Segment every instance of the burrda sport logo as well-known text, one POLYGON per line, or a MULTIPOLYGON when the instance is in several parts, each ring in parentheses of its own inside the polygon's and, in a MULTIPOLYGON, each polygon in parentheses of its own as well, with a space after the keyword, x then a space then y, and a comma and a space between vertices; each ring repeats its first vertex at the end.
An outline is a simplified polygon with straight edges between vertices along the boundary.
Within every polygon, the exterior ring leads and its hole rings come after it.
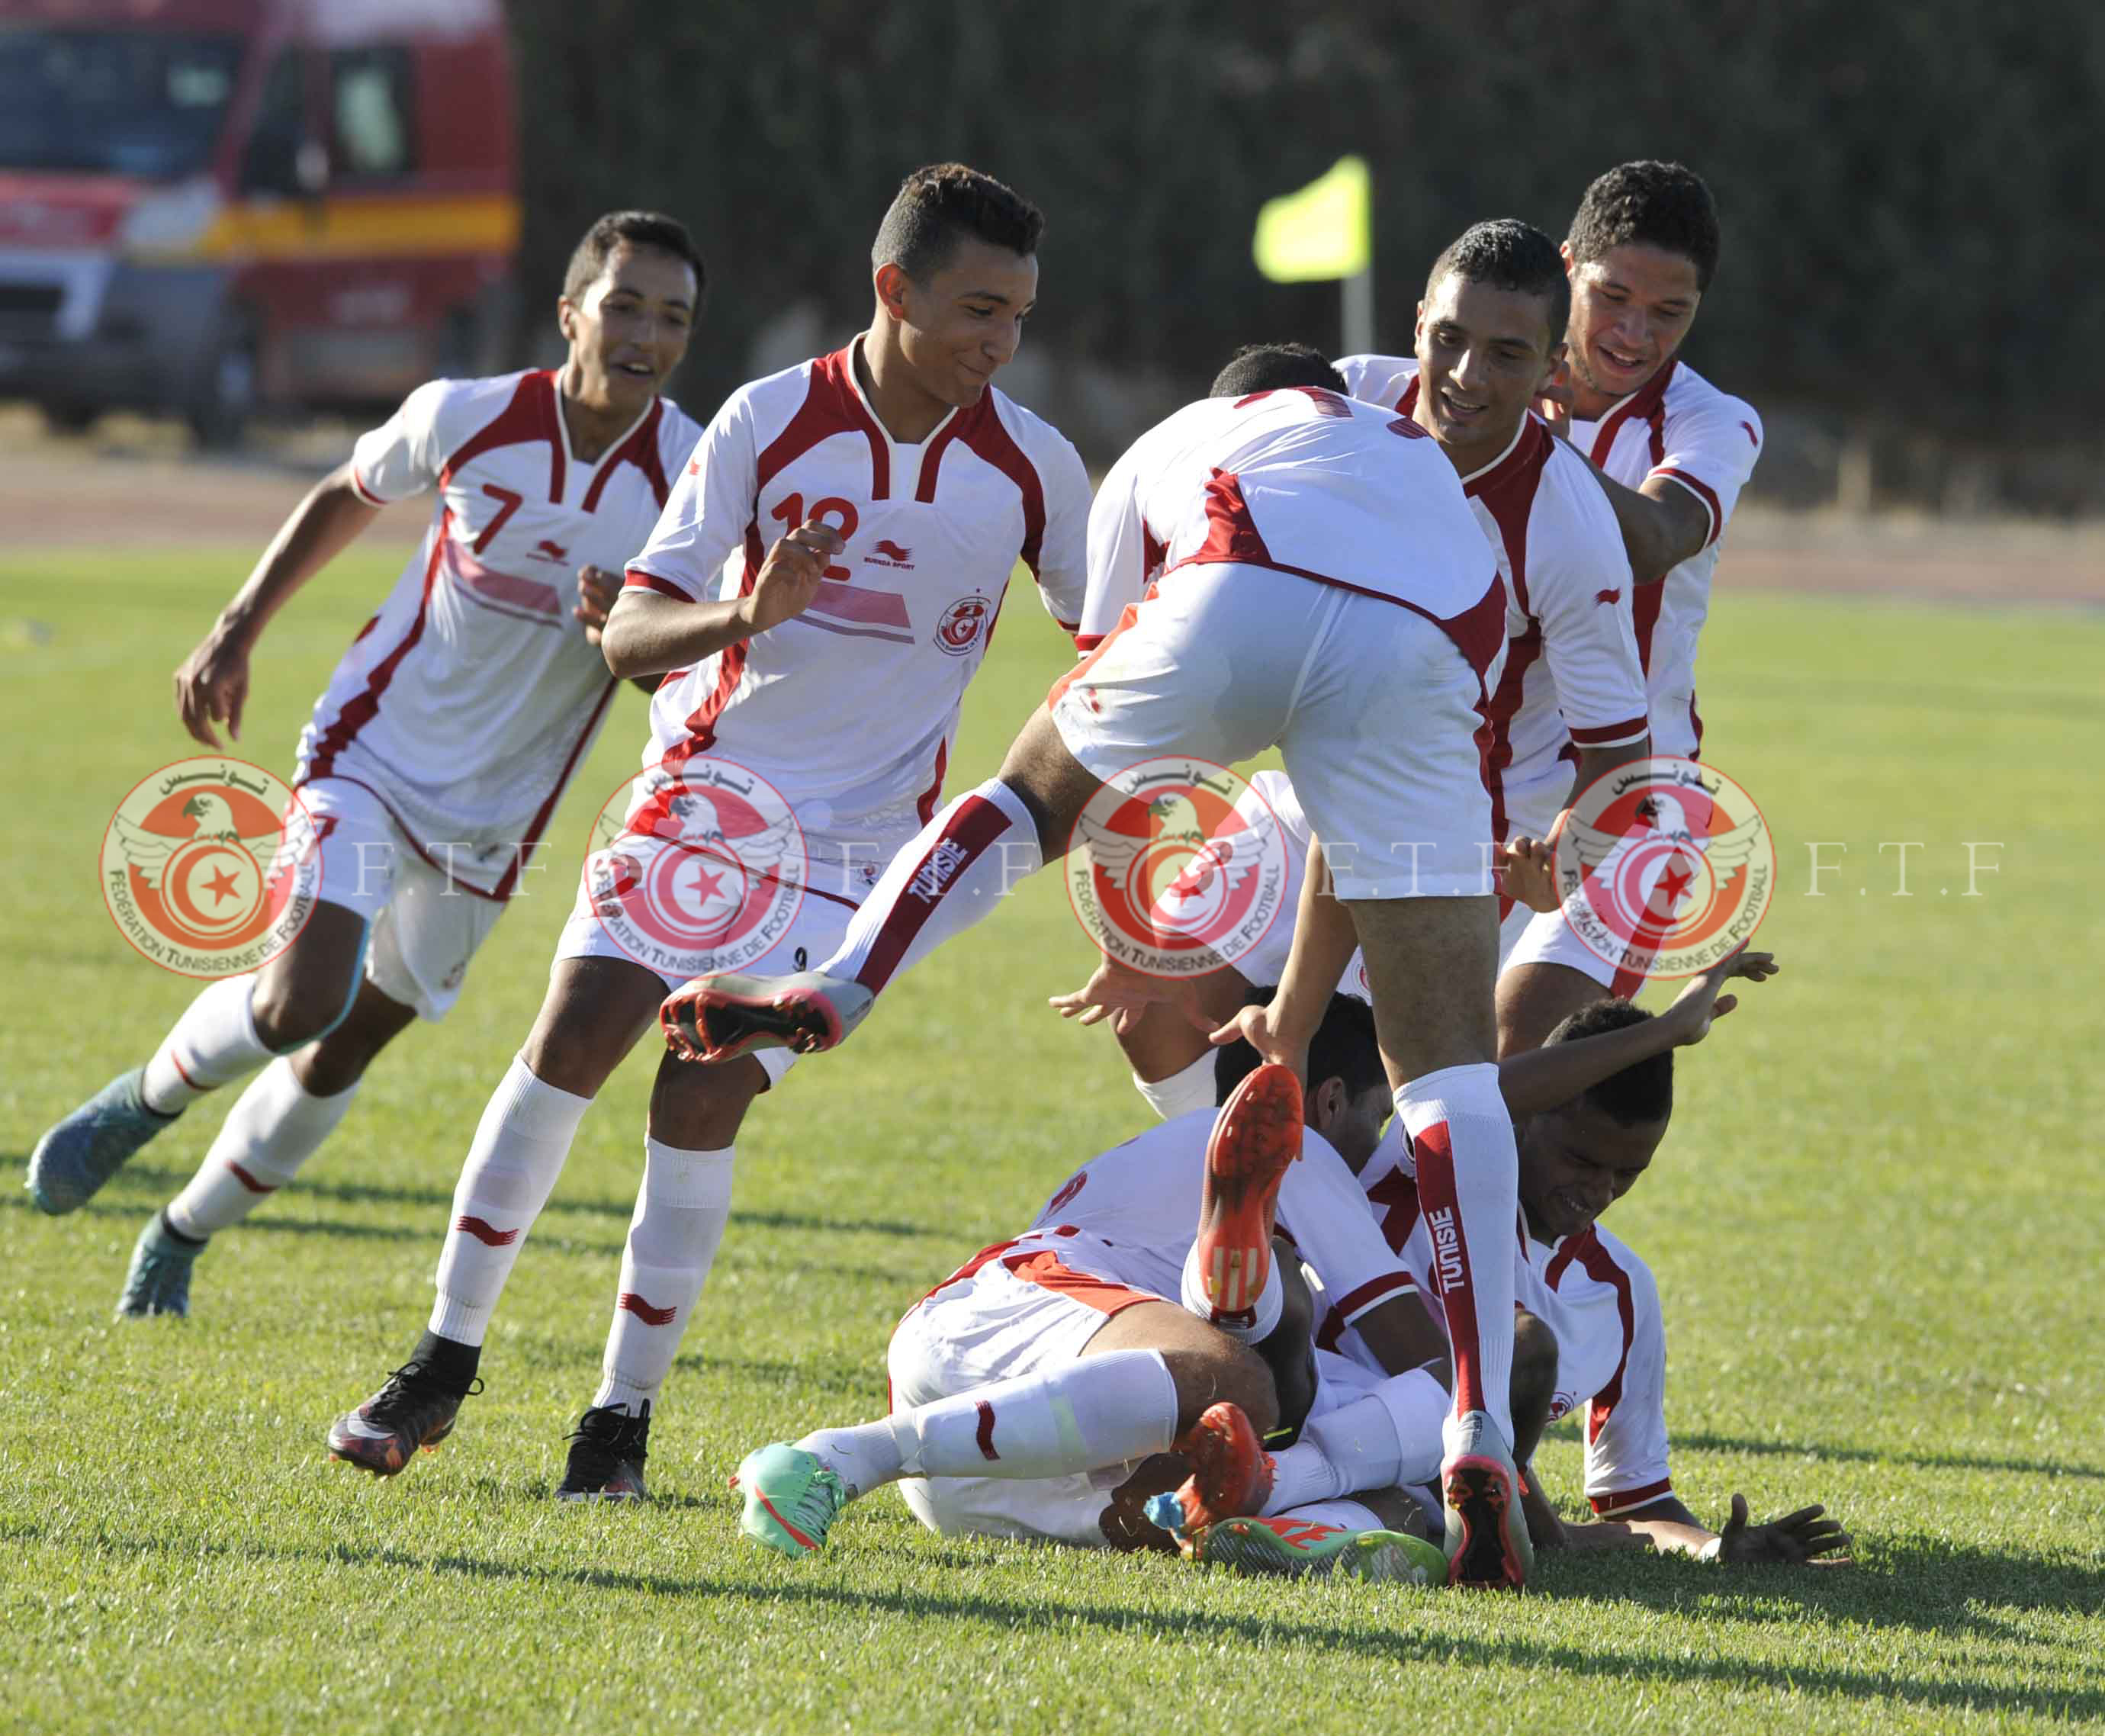
POLYGON ((119 803, 101 840, 100 875, 105 903, 114 921, 142 956, 176 973, 199 978, 230 976, 257 970, 290 946, 313 914, 321 877, 321 832, 293 791, 270 772, 244 762, 213 756, 177 761, 142 780, 119 803))
POLYGON ((1677 756, 1656 756, 1624 765, 1597 780, 1577 797, 1556 836, 1555 870, 1564 919, 1584 945, 1625 977, 1678 978, 1697 975, 1747 942, 1765 915, 1777 878, 1773 841, 1760 811, 1744 787, 1711 767, 1677 756))
POLYGON ((726 760, 698 755, 679 763, 659 762, 625 781, 601 808, 582 876, 585 897, 604 931, 628 956, 666 976, 682 978, 749 967, 771 951, 793 924, 805 895, 809 866, 802 831, 789 803, 767 780, 726 760))
POLYGON ((1143 761, 1115 775, 1090 800, 1075 825, 1064 875, 1074 913, 1108 960, 1146 973, 1169 977, 1196 977, 1235 961, 1256 946, 1282 911, 1289 870, 1287 844, 1276 814, 1259 793, 1229 767, 1184 756, 1143 761))

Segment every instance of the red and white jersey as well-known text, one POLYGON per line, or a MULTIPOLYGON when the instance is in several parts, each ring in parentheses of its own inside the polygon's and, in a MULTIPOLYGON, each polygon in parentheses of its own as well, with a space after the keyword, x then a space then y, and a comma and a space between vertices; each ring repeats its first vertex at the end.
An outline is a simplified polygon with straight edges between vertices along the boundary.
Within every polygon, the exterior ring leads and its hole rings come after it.
MULTIPOLYGON (((1017 1242, 1057 1245, 1061 1237, 1081 1231, 1118 1250, 1120 1281, 1173 1300, 1180 1295, 1183 1262, 1195 1240, 1214 1111, 1196 1111, 1158 1125, 1085 1164, 1057 1188, 1017 1242)), ((1302 1158, 1288 1167, 1278 1195, 1277 1225, 1292 1240, 1303 1260, 1320 1272, 1343 1319, 1350 1321, 1388 1297, 1410 1291, 1410 1273, 1383 1242, 1352 1172, 1328 1141, 1310 1129, 1304 1133, 1302 1158)))
POLYGON ((731 598, 751 590, 769 547, 785 532, 814 517, 832 524, 847 545, 804 613, 668 678, 655 697, 646 764, 708 751, 767 777, 796 810, 807 835, 887 837, 901 825, 909 832, 935 812, 963 691, 981 662, 1012 571, 1020 558, 1035 578, 1048 611, 1071 633, 1082 603, 1089 485, 1079 454, 1056 429, 990 387, 972 408, 955 411, 918 445, 896 442, 865 403, 850 347, 743 387, 724 404, 695 449, 648 543, 628 558, 627 581, 686 602, 731 598))
POLYGON ((605 714, 616 683, 574 615, 582 566, 619 571, 648 535, 699 429, 676 405, 659 398, 592 464, 573 456, 552 372, 533 371, 496 378, 431 382, 412 392, 391 420, 356 441, 351 472, 361 496, 381 505, 436 487, 439 499, 421 548, 338 666, 300 740, 296 784, 334 777, 363 785, 380 799, 410 840, 471 891, 507 898, 605 714))
POLYGON ((1760 454, 1763 432, 1758 414, 1745 401, 1723 392, 1678 360, 1668 363, 1643 388, 1619 401, 1596 422, 1574 422, 1571 441, 1610 477, 1635 490, 1651 477, 1667 477, 1696 495, 1709 517, 1709 538, 1703 549, 1669 571, 1662 583, 1638 588, 1635 619, 1638 643, 1647 669, 1653 753, 1694 756, 1701 745, 1701 725, 1696 703, 1695 661, 1723 530, 1760 454))
POLYGON ((1225 562, 1268 569, 1394 601, 1440 624, 1490 687, 1504 641, 1504 591, 1451 467, 1425 432, 1407 419, 1318 388, 1294 388, 1190 404, 1142 436, 1109 472, 1090 514, 1088 587, 1079 642, 1085 649, 1111 631, 1149 588, 1184 566, 1225 562))
MULTIPOLYGON (((1665 1358, 1663 1321, 1657 1286, 1647 1267, 1629 1248, 1598 1225, 1550 1245, 1515 1233, 1517 1301, 1551 1327, 1558 1346, 1558 1384, 1551 1412, 1553 1420, 1584 1407, 1584 1490, 1597 1515, 1611 1516, 1669 1495, 1669 1443, 1664 1410, 1665 1358)), ((1420 1211, 1413 1166, 1401 1141, 1387 1138, 1357 1179, 1379 1219, 1382 1238, 1410 1270, 1421 1300, 1433 1296, 1433 1233, 1420 1211)), ((1318 1327, 1317 1344, 1371 1362, 1342 1318, 1325 1314, 1318 1327)))
MULTIPOLYGON (((1461 481, 1508 585, 1507 651, 1497 687, 1491 695, 1486 759, 1496 839, 1522 834, 1544 839, 1571 791, 1571 745, 1602 746, 1633 743, 1647 733, 1647 694, 1634 628, 1632 572, 1612 508, 1586 464, 1530 413, 1503 454, 1461 481)), ((1344 358, 1337 365, 1356 397, 1410 417, 1416 407, 1420 381, 1415 358, 1369 355, 1344 358)))

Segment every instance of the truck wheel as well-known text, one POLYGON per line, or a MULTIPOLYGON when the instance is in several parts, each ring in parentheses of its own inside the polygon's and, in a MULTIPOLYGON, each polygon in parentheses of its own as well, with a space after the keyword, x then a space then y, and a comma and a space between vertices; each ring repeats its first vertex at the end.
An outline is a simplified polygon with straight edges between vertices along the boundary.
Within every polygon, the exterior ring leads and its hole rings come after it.
POLYGON ((62 402, 44 404, 42 407, 44 421, 51 433, 67 436, 78 436, 87 432, 97 420, 100 412, 96 407, 87 404, 62 402))
POLYGON ((257 386, 257 346, 252 329, 244 324, 230 324, 214 344, 199 376, 196 390, 184 414, 199 445, 212 450, 226 450, 239 446, 256 405, 257 386))

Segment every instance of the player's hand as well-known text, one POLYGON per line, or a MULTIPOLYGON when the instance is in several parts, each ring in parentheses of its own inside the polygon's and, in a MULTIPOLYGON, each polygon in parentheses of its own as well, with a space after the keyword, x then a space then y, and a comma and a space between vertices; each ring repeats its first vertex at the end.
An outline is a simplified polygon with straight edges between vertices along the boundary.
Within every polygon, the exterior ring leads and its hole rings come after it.
POLYGON ((579 601, 573 611, 573 617, 583 624, 587 643, 597 647, 609 614, 623 585, 622 576, 593 565, 579 569, 579 601))
POLYGON ((1065 1018, 1089 1027, 1111 1018, 1116 1035, 1127 1035, 1149 1005, 1170 1005, 1195 1028, 1211 1033, 1213 1022, 1198 1010, 1196 982, 1191 978, 1169 978, 1142 972, 1105 957, 1081 989, 1048 998, 1048 1004, 1065 1018))
POLYGON ((1540 394, 1535 399, 1532 407, 1556 436, 1569 439, 1575 395, 1571 382, 1572 377, 1568 360, 1560 360, 1540 394))
POLYGON ((175 700, 184 729, 196 740, 215 749, 222 748, 212 725, 224 721, 230 740, 239 741, 241 717, 249 685, 249 652, 246 643, 220 626, 214 629, 174 673, 175 700))
POLYGON ((770 549, 756 578, 753 592, 745 601, 744 619, 752 633, 761 633, 802 612, 816 597, 827 566, 846 547, 840 533, 825 521, 813 518, 785 534, 770 549))
POLYGON ((1835 1566, 1849 1564, 1849 1557, 1830 1553, 1850 1548, 1852 1540, 1837 1522, 1825 1516, 1824 1506, 1816 1504, 1759 1526, 1749 1524, 1749 1507, 1744 1496, 1732 1494, 1731 1515, 1722 1534, 1718 1559, 1735 1564, 1808 1564, 1835 1566))
POLYGON ((1772 953, 1752 951, 1743 946, 1692 980, 1660 1018, 1668 1023, 1676 1047, 1699 1044, 1708 1034, 1714 1021, 1731 1013, 1739 1003, 1737 996, 1719 992, 1726 982, 1736 978, 1753 982, 1766 981, 1781 969, 1772 953))
POLYGON ((1553 912, 1562 906, 1556 888, 1554 843, 1521 834, 1501 847, 1495 867, 1499 890, 1506 896, 1539 913, 1553 912))
POLYGON ((1308 1045, 1306 1039, 1297 1042, 1282 1030, 1275 1013, 1276 1002, 1244 1007, 1228 1022, 1209 1033, 1209 1040, 1217 1046, 1224 1046, 1240 1040, 1247 1041, 1256 1049, 1262 1060, 1288 1066, 1306 1081, 1308 1045))

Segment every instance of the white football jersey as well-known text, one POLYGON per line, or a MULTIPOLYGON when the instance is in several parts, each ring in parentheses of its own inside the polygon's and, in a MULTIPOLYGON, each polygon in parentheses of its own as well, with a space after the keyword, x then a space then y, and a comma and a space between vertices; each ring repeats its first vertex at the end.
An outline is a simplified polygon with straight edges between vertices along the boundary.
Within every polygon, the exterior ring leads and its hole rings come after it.
POLYGON ((1574 422, 1570 437, 1607 476, 1635 490, 1651 477, 1669 477, 1702 502, 1710 521, 1707 546, 1671 570, 1661 583, 1637 588, 1635 627, 1647 671, 1653 753, 1695 755, 1700 747, 1702 725, 1696 707, 1695 669, 1698 638, 1707 614, 1711 584, 1724 528, 1761 453, 1763 431, 1758 414, 1745 401, 1723 393, 1678 360, 1667 365, 1644 387, 1620 401, 1596 422, 1574 422))
POLYGON ((628 562, 627 581, 686 602, 732 598, 750 589, 771 544, 803 521, 821 518, 842 533, 846 546, 804 613, 667 678, 654 700, 646 764, 708 752, 764 776, 793 808, 807 835, 886 839, 917 827, 936 811, 963 691, 980 664, 1012 570, 1021 558, 1036 579, 1047 610, 1071 633, 1081 610, 1089 488, 1079 454, 1057 431, 992 387, 916 445, 894 441, 865 402, 849 347, 740 387, 722 406, 695 448, 654 532, 628 562))
POLYGON ((1225 562, 1268 569, 1394 601, 1441 624, 1488 685, 1504 644, 1504 590, 1451 466, 1425 432, 1407 419, 1319 388, 1294 388, 1190 404, 1143 435, 1111 469, 1090 513, 1088 589, 1079 639, 1084 648, 1113 630, 1127 609, 1182 566, 1225 562))
POLYGON ((699 428, 676 405, 659 398, 592 465, 572 454, 553 373, 538 370, 489 378, 434 381, 415 390, 387 423, 357 440, 352 477, 363 498, 381 505, 436 487, 439 499, 421 548, 338 666, 300 740, 296 784, 334 777, 360 783, 377 796, 413 843, 471 892, 507 898, 605 714, 616 683, 572 612, 579 600, 579 568, 594 564, 617 574, 648 535, 699 428))
MULTIPOLYGON (((1508 586, 1508 646, 1499 680, 1490 697, 1486 770, 1492 798, 1494 836, 1545 836, 1571 793, 1575 747, 1633 743, 1647 732, 1647 692, 1634 629, 1632 572, 1612 508, 1588 467, 1531 413, 1499 457, 1461 481, 1508 586)), ((1411 415, 1420 385, 1416 359, 1370 355, 1346 357, 1337 365, 1356 397, 1411 415)))
MULTIPOLYGON (((1081 1231, 1100 1238, 1118 1250, 1120 1279, 1173 1300, 1179 1295, 1184 1260, 1196 1238, 1208 1145, 1216 1121, 1213 1110, 1191 1112, 1155 1126, 1081 1166, 1055 1192, 1018 1242, 1057 1241, 1064 1233, 1081 1231)), ((1277 1221, 1306 1262, 1321 1273, 1342 1318, 1352 1320, 1388 1297, 1410 1290, 1410 1272, 1384 1243, 1352 1173, 1328 1141, 1310 1129, 1304 1132, 1302 1158, 1286 1169, 1278 1196, 1277 1221)))
MULTIPOLYGON (((1596 1514, 1606 1517, 1645 1505, 1672 1493, 1664 1407, 1665 1358, 1663 1320, 1656 1285, 1644 1262, 1598 1224, 1550 1245, 1516 1235, 1516 1295, 1520 1305, 1544 1321, 1558 1340, 1558 1367, 1552 1420, 1584 1407, 1584 1490, 1596 1514)), ((1435 1315, 1432 1240, 1421 1214, 1411 1162, 1401 1139, 1388 1138, 1357 1179, 1378 1219, 1382 1240, 1410 1269, 1419 1297, 1435 1315)), ((1323 1314, 1316 1334, 1319 1347, 1342 1351, 1373 1366, 1340 1310, 1323 1314)))

